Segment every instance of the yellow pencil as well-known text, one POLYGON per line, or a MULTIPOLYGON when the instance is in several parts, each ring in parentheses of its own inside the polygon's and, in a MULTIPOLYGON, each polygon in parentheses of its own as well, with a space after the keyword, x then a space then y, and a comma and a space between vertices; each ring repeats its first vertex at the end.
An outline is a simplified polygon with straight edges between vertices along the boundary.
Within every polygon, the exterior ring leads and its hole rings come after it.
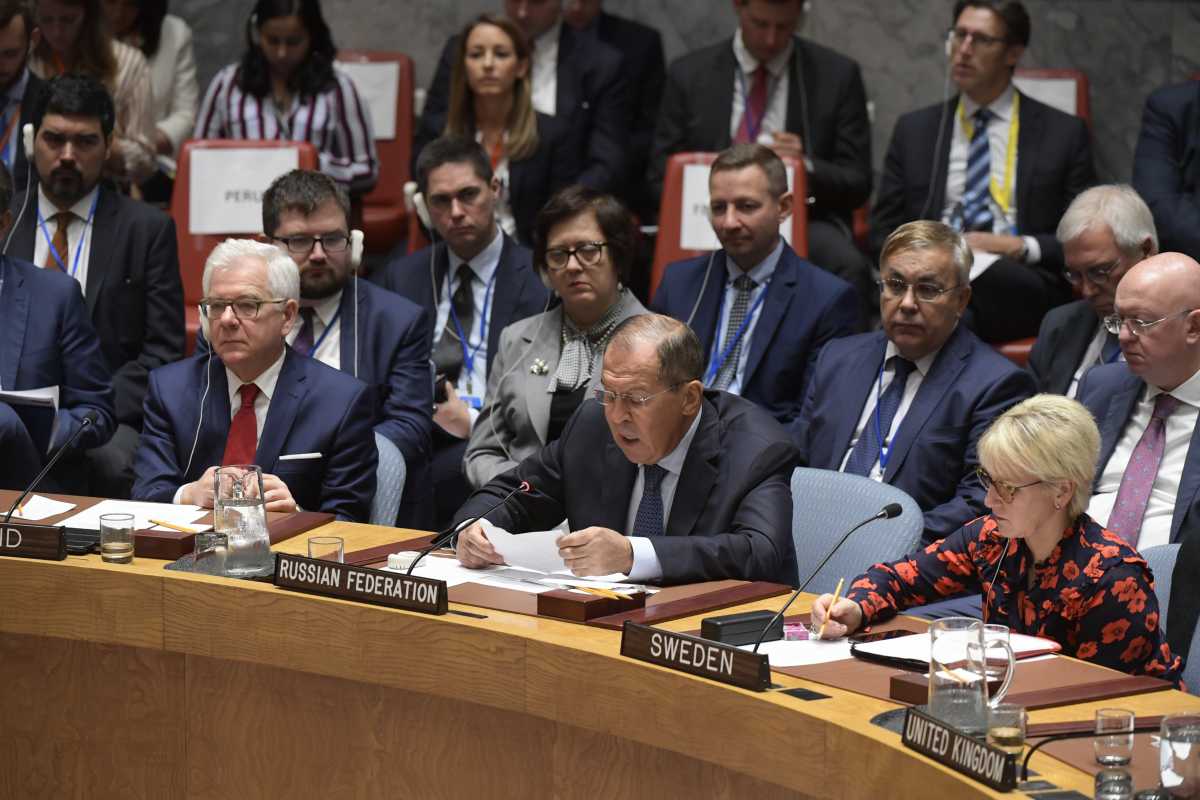
POLYGON ((836 586, 833 598, 827 610, 825 619, 822 623, 818 633, 818 639, 823 638, 825 628, 834 607, 839 599, 843 586, 844 578, 840 578, 836 586))
POLYGON ((153 519, 147 520, 154 525, 185 533, 198 533, 195 529, 180 525, 171 522, 153 519))

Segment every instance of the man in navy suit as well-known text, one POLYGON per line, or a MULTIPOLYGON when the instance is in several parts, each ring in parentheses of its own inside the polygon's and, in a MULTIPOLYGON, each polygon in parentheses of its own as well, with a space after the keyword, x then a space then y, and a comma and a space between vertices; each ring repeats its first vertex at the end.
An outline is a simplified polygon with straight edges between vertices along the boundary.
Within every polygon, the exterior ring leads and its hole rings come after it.
POLYGON ((1185 83, 1158 89, 1147 98, 1134 159, 1132 183, 1152 210, 1164 250, 1181 252, 1200 260, 1200 81, 1191 80, 1185 83))
POLYGON ((227 240, 215 248, 206 262, 203 278, 202 322, 211 350, 153 371, 145 407, 145 425, 135 460, 134 499, 213 506, 213 474, 219 465, 256 464, 262 468, 266 510, 291 512, 300 509, 333 513, 341 520, 367 522, 375 487, 377 456, 372 427, 376 404, 368 385, 287 346, 286 338, 297 322, 301 279, 295 263, 276 246, 248 240, 227 240))
POLYGON ((1010 0, 960 0, 955 5, 951 30, 946 37, 950 74, 961 95, 901 116, 894 128, 872 210, 871 241, 876 250, 898 225, 917 219, 939 219, 965 232, 972 250, 999 258, 972 281, 975 289, 971 306, 976 332, 988 343, 1034 336, 1046 311, 1071 299, 1070 289, 1062 276, 1063 254, 1053 232, 1072 198, 1095 181, 1090 138, 1086 122, 1030 98, 1013 88, 1012 75, 1032 35, 1029 16, 1021 3, 1010 0), (1018 137, 1014 147, 1008 147, 1011 135, 1018 137))
MULTIPOLYGON (((722 579, 765 580, 794 584, 798 577, 792 536, 790 478, 796 454, 783 429, 756 406, 728 393, 704 391, 700 378, 705 356, 694 333, 679 321, 645 313, 627 319, 615 331, 604 355, 602 387, 569 420, 560 438, 481 488, 455 515, 460 522, 484 513, 495 525, 512 532, 549 529, 565 518, 571 532, 558 539, 559 555, 576 575, 628 574, 632 580, 673 584, 722 579), (523 480, 532 490, 511 494, 523 480), (512 498, 489 512, 493 505, 510 494, 512 498)), ((472 569, 503 562, 478 521, 458 535, 458 560, 472 569)))
POLYGON ((275 180, 262 198, 263 232, 287 250, 300 269, 300 318, 287 338, 291 346, 329 366, 357 377, 371 388, 375 430, 393 442, 406 462, 406 481, 397 524, 414 527, 430 522, 422 512, 428 487, 431 452, 432 386, 427 362, 431 339, 430 316, 422 306, 356 277, 361 248, 349 231, 350 203, 345 189, 327 176, 315 171, 294 170, 275 180))
POLYGON ((0 108, 0 159, 9 170, 13 183, 18 191, 23 191, 29 182, 30 166, 22 145, 22 130, 25 124, 32 124, 35 99, 46 84, 29 70, 30 36, 34 28, 32 14, 27 4, 18 0, 3 0, 0 4, 0 91, 3 95, 4 108, 0 108), (19 122, 11 128, 12 114, 19 114, 19 122))
POLYGON ((760 144, 742 144, 724 151, 713 164, 709 181, 712 224, 723 249, 712 254, 668 265, 650 308, 688 323, 699 337, 709 360, 703 379, 706 386, 730 391, 755 402, 785 425, 799 414, 811 366, 824 343, 860 330, 859 299, 850 285, 797 256, 779 234, 779 225, 790 216, 795 198, 788 189, 784 164, 775 153, 760 144))
POLYGON ((937 541, 984 512, 985 491, 975 477, 977 440, 998 415, 1035 392, 1033 380, 959 323, 972 292, 968 280, 972 254, 961 236, 942 223, 919 220, 899 227, 885 244, 881 258, 881 316, 884 330, 833 341, 820 353, 801 415, 792 428, 804 466, 861 474, 895 486, 910 494, 925 514, 924 541, 937 541))

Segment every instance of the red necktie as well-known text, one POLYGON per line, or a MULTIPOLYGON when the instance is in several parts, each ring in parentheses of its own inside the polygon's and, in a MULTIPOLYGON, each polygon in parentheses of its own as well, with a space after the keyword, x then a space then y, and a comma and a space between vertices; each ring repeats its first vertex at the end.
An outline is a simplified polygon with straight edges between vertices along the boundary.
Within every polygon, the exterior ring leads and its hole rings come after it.
POLYGON ((748 96, 745 101, 742 119, 737 132, 734 143, 753 143, 757 138, 761 130, 767 104, 767 92, 769 75, 765 66, 760 65, 753 74, 753 79, 748 96))
POLYGON ((255 384, 244 384, 239 390, 242 402, 240 408, 232 420, 222 461, 222 466, 253 464, 257 446, 257 427, 254 404, 259 391, 255 384))

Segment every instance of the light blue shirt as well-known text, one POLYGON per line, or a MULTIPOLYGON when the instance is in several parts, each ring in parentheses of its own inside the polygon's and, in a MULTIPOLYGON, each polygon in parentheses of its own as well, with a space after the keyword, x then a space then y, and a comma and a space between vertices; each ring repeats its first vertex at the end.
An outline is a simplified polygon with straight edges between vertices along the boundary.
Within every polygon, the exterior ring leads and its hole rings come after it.
MULTIPOLYGON (((752 310, 744 333, 734 376, 726 391, 740 395, 753 336, 764 303, 754 307, 760 296, 766 291, 780 260, 785 244, 781 236, 770 254, 746 273, 757 284, 750 294, 748 311, 752 310)), ((724 296, 708 364, 712 365, 724 349, 729 316, 737 294, 734 282, 743 273, 740 267, 726 254, 727 275, 724 296)))
MULTIPOLYGON (((488 345, 487 339, 493 316, 494 275, 498 267, 503 245, 503 235, 498 227, 496 236, 488 246, 468 263, 472 272, 472 287, 474 311, 474 318, 471 330, 467 332, 467 348, 475 356, 470 374, 462 373, 456 387, 457 394, 484 399, 487 383, 488 345), (487 317, 482 316, 486 305, 487 317)), ((464 260, 447 247, 449 267, 438 297, 435 343, 441 335, 450 313, 451 299, 456 285, 458 270, 464 260)))

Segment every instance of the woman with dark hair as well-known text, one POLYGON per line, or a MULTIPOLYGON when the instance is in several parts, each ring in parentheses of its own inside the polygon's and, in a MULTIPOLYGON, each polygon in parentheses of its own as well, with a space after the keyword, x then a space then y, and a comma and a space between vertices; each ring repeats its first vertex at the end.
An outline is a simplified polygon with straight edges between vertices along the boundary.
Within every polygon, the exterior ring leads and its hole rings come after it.
POLYGON ((493 171, 502 186, 495 214, 504 232, 527 244, 531 241, 533 224, 539 209, 554 192, 573 181, 580 173, 569 144, 569 125, 563 120, 537 113, 532 106, 531 49, 521 29, 508 18, 484 13, 467 24, 458 37, 447 112, 424 114, 414 138, 414 159, 426 144, 444 134, 475 138, 490 156, 493 171))
POLYGON ((622 283, 628 280, 635 256, 639 235, 631 213, 614 197, 575 184, 557 193, 536 217, 534 265, 544 281, 562 301, 545 313, 508 325, 501 334, 498 352, 491 363, 485 405, 473 426, 465 458, 466 475, 476 489, 558 437, 567 421, 600 378, 600 367, 607 342, 616 326, 626 318, 648 312, 622 283))
POLYGON ((257 0, 246 26, 247 47, 240 62, 226 66, 212 80, 199 111, 194 137, 308 141, 319 151, 321 171, 341 183, 354 195, 366 194, 378 179, 378 162, 368 112, 349 76, 334 66, 336 49, 317 0, 257 0))

